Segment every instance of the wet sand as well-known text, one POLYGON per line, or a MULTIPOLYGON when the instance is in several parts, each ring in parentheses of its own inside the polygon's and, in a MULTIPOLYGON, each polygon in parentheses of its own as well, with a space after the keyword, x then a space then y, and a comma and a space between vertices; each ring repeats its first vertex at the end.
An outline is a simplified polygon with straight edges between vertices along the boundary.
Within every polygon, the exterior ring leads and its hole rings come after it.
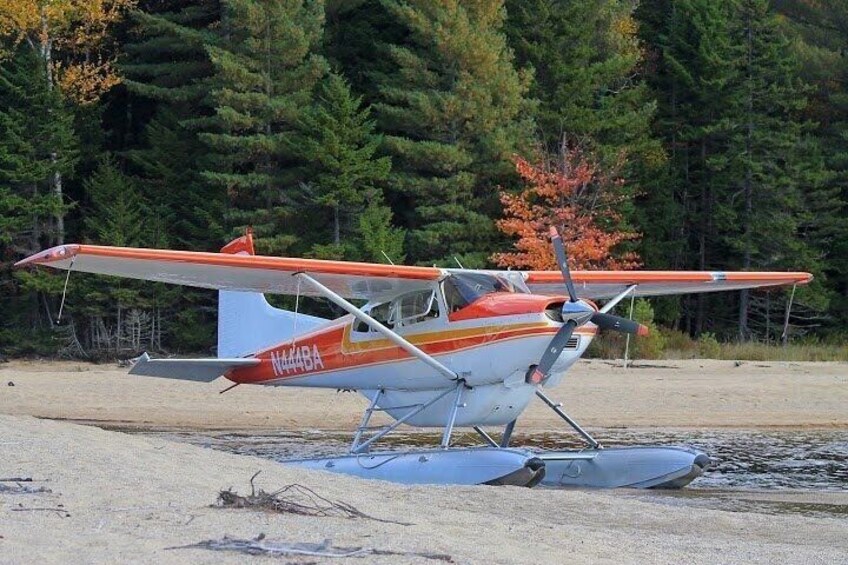
MULTIPOLYGON (((292 469, 265 459, 236 455, 176 442, 39 418, 61 419, 138 428, 273 430, 349 430, 357 424, 364 401, 353 393, 241 386, 221 396, 218 392, 229 384, 222 380, 208 385, 128 376, 125 369, 72 363, 12 362, 0 367, 0 477, 31 476, 53 493, 35 494, 0 494, 0 563, 231 562, 311 562, 296 558, 280 560, 190 549, 165 549, 229 535, 248 538, 264 533, 270 541, 318 543, 329 537, 338 545, 371 547, 383 550, 446 553, 458 563, 678 563, 696 560, 715 563, 848 563, 848 492, 709 492, 666 494, 641 491, 579 491, 493 487, 409 487, 292 469), (250 476, 260 469, 258 485, 269 490, 296 482, 378 517, 414 523, 408 526, 357 519, 323 518, 210 508, 219 489, 232 486, 245 493, 250 476), (60 503, 68 514, 33 508, 57 508, 60 503)), ((654 367, 624 370, 599 361, 580 363, 561 387, 551 393, 587 426, 675 428, 848 428, 848 364, 733 363, 712 361, 657 362, 654 367)), ((519 422, 524 433, 560 428, 560 424, 538 403, 519 422)), ((361 559, 320 561, 336 563, 438 563, 418 557, 371 556, 361 559)))

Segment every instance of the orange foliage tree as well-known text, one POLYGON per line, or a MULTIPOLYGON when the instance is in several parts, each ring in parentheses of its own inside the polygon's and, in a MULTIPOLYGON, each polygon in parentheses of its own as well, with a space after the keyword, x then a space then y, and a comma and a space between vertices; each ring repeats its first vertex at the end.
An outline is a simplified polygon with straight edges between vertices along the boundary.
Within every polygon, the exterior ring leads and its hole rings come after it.
POLYGON ((124 13, 135 5, 135 0, 0 0, 0 36, 14 47, 23 41, 43 60, 46 80, 49 88, 59 87, 64 94, 77 103, 86 104, 95 102, 101 94, 120 81, 114 69, 113 58, 103 53, 109 41, 109 28, 123 17, 124 13))
POLYGON ((509 236, 517 238, 514 252, 496 253, 491 259, 500 266, 544 270, 558 269, 549 235, 550 226, 558 228, 567 249, 570 267, 574 269, 631 269, 640 266, 638 254, 616 249, 623 242, 638 239, 638 233, 618 229, 622 218, 615 208, 627 198, 623 180, 613 172, 602 172, 595 161, 579 149, 564 147, 559 158, 547 160, 534 164, 520 157, 515 158, 516 169, 526 186, 519 194, 501 192, 501 199, 505 217, 496 223, 500 231, 509 236))

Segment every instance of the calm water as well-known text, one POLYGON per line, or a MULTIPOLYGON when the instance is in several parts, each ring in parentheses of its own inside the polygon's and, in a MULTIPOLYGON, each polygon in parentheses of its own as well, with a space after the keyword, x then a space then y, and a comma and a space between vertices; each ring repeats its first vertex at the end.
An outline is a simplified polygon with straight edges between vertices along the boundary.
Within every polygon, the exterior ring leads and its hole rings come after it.
MULTIPOLYGON (((821 431, 666 431, 606 429, 592 432, 607 447, 645 444, 690 446, 705 452, 713 459, 713 465, 687 488, 697 490, 713 490, 726 489, 848 491, 848 430, 821 431)), ((145 432, 149 434, 239 454, 255 455, 279 461, 287 459, 346 453, 352 437, 348 434, 310 432, 269 434, 206 432, 145 432)), ((438 445, 440 434, 396 432, 377 444, 377 450, 389 450, 438 445)), ((572 448, 582 446, 572 434, 516 435, 513 445, 545 449, 572 448)), ((479 445, 479 438, 473 433, 454 434, 454 445, 479 445)))

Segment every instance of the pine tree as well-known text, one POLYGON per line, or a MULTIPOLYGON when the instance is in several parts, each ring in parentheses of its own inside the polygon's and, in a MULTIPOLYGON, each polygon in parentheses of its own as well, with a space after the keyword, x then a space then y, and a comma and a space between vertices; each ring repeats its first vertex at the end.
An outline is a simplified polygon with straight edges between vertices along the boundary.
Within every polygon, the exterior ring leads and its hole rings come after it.
POLYGON ((39 75, 39 60, 27 50, 19 49, 9 61, 0 66, 0 137, 0 211, 0 241, 11 246, 12 252, 18 256, 35 253, 58 236, 51 232, 50 218, 64 215, 69 208, 51 188, 55 174, 66 175, 71 173, 76 163, 78 153, 72 126, 72 117, 64 105, 58 93, 47 88, 39 75), (54 152, 55 147, 63 147, 61 152, 54 152))
POLYGON ((180 247, 212 250, 224 242, 227 235, 223 225, 226 197, 225 191, 204 181, 200 173, 209 166, 206 147, 199 139, 193 124, 208 118, 213 112, 210 90, 213 70, 206 48, 219 39, 214 31, 220 25, 218 1, 208 0, 185 5, 175 0, 139 6, 149 11, 136 10, 132 14, 134 40, 124 45, 125 55, 121 62, 121 70, 126 76, 125 83, 131 95, 127 104, 131 122, 141 122, 142 133, 135 146, 123 152, 129 163, 129 171, 143 182, 151 205, 163 222, 169 242, 180 247))
POLYGON ((207 182, 226 190, 235 208, 230 211, 229 223, 234 226, 253 225, 261 239, 262 252, 281 254, 286 252, 297 239, 287 224, 292 222, 292 205, 299 181, 303 180, 301 165, 292 148, 298 121, 309 106, 314 86, 326 72, 326 61, 315 52, 321 40, 323 20, 323 3, 315 0, 225 0, 223 6, 219 45, 206 45, 215 72, 212 93, 215 115, 201 122, 206 131, 199 136, 214 154, 210 167, 202 174, 207 182))
POLYGON ((353 96, 346 81, 338 74, 331 74, 319 89, 315 105, 306 112, 300 122, 301 135, 296 138, 293 147, 308 165, 306 182, 312 200, 330 212, 332 229, 332 245, 336 255, 345 256, 344 248, 356 249, 358 242, 346 240, 357 230, 351 219, 362 212, 366 202, 378 204, 383 200, 382 191, 377 185, 387 177, 391 166, 390 158, 374 156, 383 139, 374 133, 375 123, 370 117, 370 108, 362 108, 362 98, 353 96))
POLYGON ((540 138, 550 154, 556 155, 564 135, 581 142, 608 165, 618 159, 623 150, 632 161, 638 157, 655 163, 663 160, 659 144, 650 137, 650 123, 654 110, 654 104, 640 75, 642 51, 637 34, 637 26, 632 14, 634 3, 620 0, 603 0, 599 2, 575 2, 567 0, 507 0, 508 16, 506 30, 519 65, 532 67, 534 71, 530 95, 539 101, 536 117, 540 138))
MULTIPOLYGON (((647 265, 676 269, 731 268, 724 260, 728 253, 720 247, 718 218, 723 217, 718 203, 726 199, 730 179, 726 170, 728 137, 736 124, 726 110, 731 103, 728 87, 737 77, 731 29, 734 14, 731 3, 717 3, 706 0, 659 1, 643 2, 638 13, 642 37, 653 46, 647 58, 652 62, 649 82, 659 100, 655 129, 665 142, 668 160, 640 201, 640 226, 645 235, 644 255, 647 265)), ((706 322, 709 296, 683 298, 684 328, 695 334, 700 334, 706 322)), ((668 313, 676 326, 678 313, 676 300, 666 301, 659 314, 668 313)))
MULTIPOLYGON (((818 264, 807 228, 811 211, 806 202, 821 198, 820 185, 825 177, 817 151, 807 137, 801 115, 807 95, 789 45, 765 0, 741 0, 727 4, 704 0, 656 1, 643 3, 639 13, 646 39, 653 38, 651 84, 660 97, 657 127, 665 141, 670 158, 663 178, 668 182, 667 189, 644 199, 648 247, 667 241, 674 268, 715 269, 802 269, 817 272, 818 264), (681 212, 678 221, 652 222, 664 198, 671 196, 681 212)), ((753 334, 748 315, 750 293, 742 292, 738 303, 700 296, 684 301, 685 328, 692 332, 730 330, 721 320, 737 318, 736 334, 746 338, 753 334)))
POLYGON ((59 236, 54 218, 63 217, 69 208, 54 190, 55 175, 68 175, 74 170, 78 155, 76 138, 72 125, 72 117, 56 91, 48 88, 42 78, 40 61, 28 49, 18 49, 0 68, 0 192, 0 255, 3 261, 3 269, 0 273, 0 309, 4 314, 0 327, 9 327, 12 345, 21 339, 15 337, 26 327, 32 331, 28 338, 34 342, 36 333, 51 326, 55 305, 50 299, 61 291, 61 277, 47 272, 11 272, 11 262, 26 255, 37 252, 54 242, 59 236))
POLYGON ((809 236, 816 240, 816 247, 821 257, 825 286, 833 291, 828 324, 835 332, 842 332, 841 320, 848 318, 848 0, 827 0, 823 2, 780 2, 775 8, 786 17, 783 21, 792 36, 792 45, 800 61, 802 77, 814 88, 804 115, 815 124, 814 138, 807 141, 816 144, 829 174, 817 195, 805 195, 805 203, 811 207, 810 220, 804 227, 809 236))
POLYGON ((406 257, 404 250, 405 231, 392 225, 392 212, 390 208, 379 202, 370 202, 367 208, 359 215, 359 235, 362 249, 361 254, 357 259, 364 261, 382 263, 388 262, 396 264, 405 262, 406 257))
POLYGON ((413 261, 424 263, 453 261, 455 256, 467 266, 484 266, 494 246, 495 232, 491 218, 497 214, 497 185, 512 179, 511 155, 526 148, 531 135, 530 106, 525 97, 529 76, 516 70, 502 30, 506 14, 501 0, 472 2, 415 0, 411 1, 386 0, 383 4, 408 31, 407 42, 389 47, 388 51, 396 67, 393 72, 373 77, 379 82, 379 102, 375 104, 380 130, 386 133, 385 146, 394 159, 389 198, 396 210, 404 213, 403 222, 411 228, 408 250, 413 261))

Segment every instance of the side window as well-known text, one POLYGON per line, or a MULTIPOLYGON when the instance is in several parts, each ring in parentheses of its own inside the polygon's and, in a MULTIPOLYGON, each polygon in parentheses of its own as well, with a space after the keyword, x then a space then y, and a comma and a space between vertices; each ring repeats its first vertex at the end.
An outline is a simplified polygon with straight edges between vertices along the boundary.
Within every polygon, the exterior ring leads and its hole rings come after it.
MULTIPOLYGON (((439 303, 434 290, 423 290, 401 296, 392 301, 375 305, 366 310, 369 315, 390 329, 407 326, 428 320, 438 318, 440 314, 439 303)), ((358 320, 354 327, 354 331, 376 333, 369 325, 358 320)))
POLYGON ((391 321, 400 326, 406 326, 438 317, 439 313, 438 303, 434 290, 426 290, 405 295, 400 297, 393 302, 394 306, 391 321))
MULTIPOLYGON (((392 329, 395 325, 390 320, 392 309, 392 302, 387 302, 375 305, 364 311, 382 324, 392 329)), ((374 331, 369 325, 362 321, 357 321, 354 330, 358 332, 372 332, 374 331)))

